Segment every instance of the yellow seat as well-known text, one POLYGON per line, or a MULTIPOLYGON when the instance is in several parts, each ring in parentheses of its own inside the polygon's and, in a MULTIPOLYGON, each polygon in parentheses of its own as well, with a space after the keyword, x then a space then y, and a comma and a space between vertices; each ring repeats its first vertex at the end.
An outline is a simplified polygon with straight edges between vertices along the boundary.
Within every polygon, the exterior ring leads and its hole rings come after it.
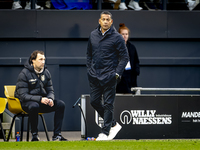
POLYGON ((14 93, 16 88, 16 86, 4 86, 5 91, 4 92, 4 93, 8 100, 8 107, 9 111, 13 113, 13 114, 24 113, 26 114, 25 110, 24 112, 21 106, 21 104, 19 100, 19 99, 14 97, 14 93))
MULTIPOLYGON (((7 99, 5 98, 0 98, 0 114, 2 114, 4 111, 6 107, 7 101, 7 99)), ((0 117, 0 125, 3 137, 4 141, 6 141, 6 139, 3 128, 1 121, 1 115, 0 117)))
MULTIPOLYGON (((10 129, 8 136, 7 141, 9 141, 10 136, 13 125, 16 117, 22 117, 21 126, 21 132, 20 141, 24 140, 23 139, 23 131, 24 117, 28 117, 28 113, 27 113, 22 109, 21 104, 19 99, 14 97, 14 93, 16 88, 16 86, 12 85, 8 85, 4 86, 4 93, 7 98, 8 102, 8 107, 9 111, 13 113, 14 114, 16 115, 13 118, 10 129)), ((43 124, 47 139, 49 142, 49 137, 45 121, 43 116, 42 113, 39 113, 40 116, 42 120, 43 124)), ((27 141, 29 141, 29 120, 28 118, 27 131, 27 141)))

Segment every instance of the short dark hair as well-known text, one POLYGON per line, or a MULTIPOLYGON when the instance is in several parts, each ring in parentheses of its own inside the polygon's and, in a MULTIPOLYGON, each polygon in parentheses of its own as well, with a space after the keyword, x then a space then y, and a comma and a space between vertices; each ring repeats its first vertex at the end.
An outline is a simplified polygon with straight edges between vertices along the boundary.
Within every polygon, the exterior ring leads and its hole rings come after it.
POLYGON ((110 15, 110 16, 112 20, 112 14, 108 11, 103 11, 100 15, 100 19, 102 14, 110 15))
POLYGON ((29 60, 32 64, 32 60, 36 60, 37 56, 38 53, 42 55, 44 55, 44 52, 42 51, 37 50, 33 51, 30 57, 30 60, 29 60))

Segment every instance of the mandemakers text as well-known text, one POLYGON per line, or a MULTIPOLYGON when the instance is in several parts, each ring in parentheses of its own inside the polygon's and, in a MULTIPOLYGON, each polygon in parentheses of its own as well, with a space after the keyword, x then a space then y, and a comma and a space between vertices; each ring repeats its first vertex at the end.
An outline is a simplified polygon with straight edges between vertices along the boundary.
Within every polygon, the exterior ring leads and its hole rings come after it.
POLYGON ((182 112, 182 116, 180 117, 185 118, 200 118, 200 112, 182 112))

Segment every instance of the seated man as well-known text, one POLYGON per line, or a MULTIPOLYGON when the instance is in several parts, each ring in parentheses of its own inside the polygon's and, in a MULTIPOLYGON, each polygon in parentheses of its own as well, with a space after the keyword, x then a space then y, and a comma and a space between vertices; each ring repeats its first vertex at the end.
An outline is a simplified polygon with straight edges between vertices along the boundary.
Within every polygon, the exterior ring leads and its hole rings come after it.
POLYGON ((61 128, 63 120, 65 107, 65 103, 63 101, 54 99, 54 91, 53 87, 50 73, 47 69, 45 65, 45 58, 44 53, 45 52, 36 50, 32 53, 30 57, 27 61, 24 66, 26 66, 24 68, 19 75, 18 78, 16 86, 15 97, 19 98, 20 101, 22 106, 22 109, 28 113, 31 126, 32 140, 33 141, 39 141, 38 132, 38 113, 47 113, 55 111, 54 120, 54 134, 52 138, 53 141, 59 140, 60 141, 66 141, 68 140, 61 136, 61 128))

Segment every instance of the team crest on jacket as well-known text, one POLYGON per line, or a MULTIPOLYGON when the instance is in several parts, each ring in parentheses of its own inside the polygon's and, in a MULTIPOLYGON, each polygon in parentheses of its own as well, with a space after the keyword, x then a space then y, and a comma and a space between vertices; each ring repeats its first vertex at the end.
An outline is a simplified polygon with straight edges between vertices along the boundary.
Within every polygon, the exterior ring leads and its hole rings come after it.
POLYGON ((35 84, 37 79, 31 79, 28 81, 32 84, 35 84))
POLYGON ((42 81, 46 80, 45 79, 45 75, 42 75, 41 78, 42 81))

